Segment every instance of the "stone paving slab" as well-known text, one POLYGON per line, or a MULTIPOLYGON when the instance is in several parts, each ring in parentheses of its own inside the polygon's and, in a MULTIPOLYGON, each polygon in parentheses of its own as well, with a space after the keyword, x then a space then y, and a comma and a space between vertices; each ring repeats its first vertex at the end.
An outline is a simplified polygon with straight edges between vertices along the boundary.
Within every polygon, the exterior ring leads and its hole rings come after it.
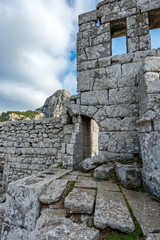
POLYGON ((157 202, 153 201, 144 193, 134 191, 123 189, 122 190, 124 194, 132 209, 133 213, 140 225, 145 236, 149 233, 151 233, 155 231, 160 231, 160 204, 157 202))
POLYGON ((120 189, 117 185, 117 184, 105 181, 101 181, 103 182, 97 182, 97 187, 100 191, 102 188, 102 191, 120 191, 120 189))
POLYGON ((146 240, 160 240, 160 234, 149 234, 146 238, 146 240))
POLYGON ((48 204, 55 203, 59 201, 62 195, 67 188, 67 186, 68 180, 62 180, 56 179, 58 180, 53 180, 50 184, 40 196, 39 199, 40 202, 44 204, 48 204))
POLYGON ((91 173, 86 173, 79 171, 73 171, 69 174, 73 175, 82 176, 91 176, 91 173))
POLYGON ((43 177, 43 175, 46 179, 46 177, 50 178, 51 177, 55 179, 57 179, 63 177, 71 172, 72 170, 61 169, 57 168, 49 168, 49 169, 38 174, 36 175, 39 176, 43 177))
POLYGON ((92 214, 93 212, 95 197, 95 190, 88 189, 84 189, 74 188, 65 199, 65 201, 64 203, 67 210, 67 212, 72 213, 79 213, 83 214, 84 213, 88 214, 92 214))
POLYGON ((70 181, 76 181, 78 177, 77 175, 69 175, 71 174, 64 176, 63 179, 64 181, 64 179, 70 181))
POLYGON ((89 177, 79 176, 75 184, 75 187, 79 187, 90 188, 96 188, 97 186, 97 182, 91 177, 89 177))
POLYGON ((81 240, 98 240, 99 238, 99 231, 96 230, 92 228, 88 228, 85 224, 81 224, 79 225, 75 223, 73 223, 70 219, 65 217, 66 213, 65 210, 55 210, 47 209, 42 212, 42 214, 38 220, 36 226, 35 230, 31 233, 28 240, 47 240, 45 239, 52 240, 54 239, 59 240, 74 240, 72 239, 81 240))
POLYGON ((104 184, 104 187, 99 189, 98 191, 95 210, 94 221, 95 226, 101 229, 105 229, 108 226, 114 229, 116 229, 126 233, 130 233, 134 231, 135 227, 133 222, 126 204, 122 194, 120 192, 116 192, 106 191, 105 186, 104 184))

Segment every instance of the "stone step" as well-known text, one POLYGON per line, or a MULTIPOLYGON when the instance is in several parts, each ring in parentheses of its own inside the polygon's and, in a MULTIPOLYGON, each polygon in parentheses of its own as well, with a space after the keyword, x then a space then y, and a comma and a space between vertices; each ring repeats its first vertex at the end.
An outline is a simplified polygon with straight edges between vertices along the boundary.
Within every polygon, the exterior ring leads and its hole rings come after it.
POLYGON ((98 189, 96 204, 94 219, 94 222, 95 226, 101 229, 105 229, 108 226, 114 229, 116 229, 126 233, 130 233, 134 231, 135 227, 133 222, 126 204, 122 194, 121 192, 113 192, 111 191, 111 187, 112 185, 114 191, 118 189, 117 185, 108 183, 109 182, 104 182, 98 189))
POLYGON ((93 212, 95 197, 95 190, 90 189, 86 189, 74 188, 65 199, 65 201, 64 203, 67 210, 67 212, 72 213, 88 214, 92 214, 93 212))
POLYGON ((44 239, 53 240, 53 239, 60 240, 70 240, 74 239, 79 240, 99 240, 99 231, 92 228, 88 228, 85 224, 79 224, 73 223, 70 219, 65 217, 66 213, 64 210, 57 210, 45 209, 40 217, 37 222, 35 230, 31 233, 28 240, 46 240, 44 239))
POLYGON ((79 176, 75 184, 75 187, 79 187, 90 188, 96 188, 97 186, 97 182, 91 177, 89 177, 79 176))
POLYGON ((51 183, 40 196, 39 199, 40 202, 44 204, 48 204, 55 203, 59 201, 62 195, 67 188, 67 186, 68 180, 60 180, 56 179, 58 180, 53 180, 51 183))
POLYGON ((123 189, 122 190, 124 194, 132 209, 133 213, 140 225, 144 235, 147 235, 148 233, 152 233, 156 231, 159 231, 160 233, 160 204, 157 202, 153 201, 144 193, 134 191, 123 189))

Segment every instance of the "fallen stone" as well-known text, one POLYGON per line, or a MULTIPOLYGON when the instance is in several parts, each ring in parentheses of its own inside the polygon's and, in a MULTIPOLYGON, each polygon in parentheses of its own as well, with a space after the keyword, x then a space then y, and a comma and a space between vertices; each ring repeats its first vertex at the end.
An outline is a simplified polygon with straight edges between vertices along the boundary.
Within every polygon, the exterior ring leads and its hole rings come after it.
POLYGON ((103 187, 99 188, 98 191, 97 197, 95 210, 94 221, 95 226, 101 229, 105 229, 108 226, 114 229, 119 230, 126 233, 130 233, 134 231, 135 227, 133 222, 126 204, 122 194, 119 192, 115 192, 107 191, 104 185, 103 187))
POLYGON ((39 198, 39 201, 44 204, 48 204, 55 203, 59 201, 62 195, 67 188, 67 185, 68 181, 66 180, 60 180, 56 179, 58 180, 53 180, 50 184, 41 195, 39 198))
POLYGON ((134 215, 139 223, 143 232, 143 233, 145 236, 150 233, 160 231, 160 215, 159 217, 160 209, 160 204, 157 202, 151 200, 146 194, 139 192, 124 189, 122 190, 125 195, 125 196, 131 207, 134 215))
POLYGON ((64 203, 67 210, 67 212, 71 213, 92 214, 94 205, 95 191, 96 190, 86 189, 79 189, 74 188, 65 199, 65 201, 64 203))
POLYGON ((43 211, 43 212, 39 219, 38 219, 35 230, 31 233, 28 240, 44 240, 48 239, 65 240, 70 240, 74 239, 83 240, 98 240, 99 238, 99 231, 86 227, 86 225, 80 224, 80 225, 73 223, 70 219, 65 217, 66 213, 65 210, 53 210, 47 209, 43 211))
MULTIPOLYGON (((8 236, 12 236, 12 232, 14 228, 13 226, 17 226, 17 228, 22 228, 26 230, 27 232, 31 232, 35 227, 37 219, 38 219, 41 206, 41 205, 38 199, 41 194, 48 185, 55 179, 50 176, 50 178, 46 178, 38 177, 33 175, 33 176, 28 177, 9 184, 6 199, 5 207, 4 222, 3 224, 7 223, 10 227, 7 232, 8 235, 6 235, 6 231, 4 227, 2 229, 2 237, 7 237, 5 238, 9 240, 18 239, 23 239, 23 235, 21 238, 18 238, 19 235, 13 239, 8 236)), ((16 231, 14 229, 14 237, 16 233, 16 231)), ((19 233, 19 231, 18 230, 17 234, 19 234, 19 233)), ((25 237, 27 233, 25 232, 25 237)))
POLYGON ((94 170, 94 178, 97 179, 105 180, 110 178, 112 173, 114 170, 114 164, 112 163, 106 163, 108 164, 104 164, 100 166, 94 170))
POLYGON ((95 182, 93 178, 89 177, 87 177, 79 176, 75 184, 75 187, 79 187, 90 188, 96 188, 97 184, 96 180, 95 182))
POLYGON ((146 238, 146 240, 160 240, 160 234, 148 234, 146 238))
POLYGON ((83 161, 82 162, 82 167, 85 171, 89 171, 94 169, 99 166, 108 162, 107 158, 106 158, 105 154, 101 153, 99 153, 99 154, 90 158, 86 159, 83 161))
POLYGON ((125 188, 131 189, 141 187, 141 168, 136 164, 135 163, 131 165, 126 165, 118 163, 117 165, 116 163, 116 174, 119 181, 125 188))

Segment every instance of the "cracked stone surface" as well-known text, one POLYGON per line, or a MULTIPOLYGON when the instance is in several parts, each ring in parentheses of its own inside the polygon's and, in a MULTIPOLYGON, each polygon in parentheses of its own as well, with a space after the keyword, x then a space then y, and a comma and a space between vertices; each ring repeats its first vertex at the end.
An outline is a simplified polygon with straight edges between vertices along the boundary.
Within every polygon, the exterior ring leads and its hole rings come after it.
POLYGON ((114 192, 108 191, 104 188, 106 187, 102 187, 98 189, 95 212, 94 221, 95 226, 101 229, 105 229, 108 226, 114 229, 116 229, 126 233, 130 233, 134 231, 135 227, 133 222, 126 204, 124 199, 122 193, 118 192, 114 192))
POLYGON ((94 202, 95 194, 95 190, 88 189, 84 189, 74 188, 65 199, 65 203, 64 203, 67 210, 67 212, 72 213, 81 213, 92 214, 93 212, 94 202))
POLYGON ((65 176, 64 175, 63 180, 73 181, 76 181, 78 177, 77 175, 69 175, 71 174, 65 176))
POLYGON ((65 217, 66 213, 65 210, 53 210, 47 209, 42 212, 42 214, 38 220, 36 226, 35 230, 30 234, 29 239, 30 240, 44 240, 48 239, 53 240, 53 239, 60 240, 70 240, 74 239, 81 240, 98 240, 99 238, 99 231, 96 230, 92 228, 88 228, 85 224, 81 224, 79 225, 75 223, 73 223, 70 219, 65 217))
POLYGON ((148 236, 147 234, 146 240, 160 240, 160 234, 149 234, 148 236))
POLYGON ((95 182, 93 178, 89 177, 79 176, 76 182, 75 187, 79 187, 92 188, 96 188, 97 184, 96 180, 95 182))
POLYGON ((44 204, 48 204, 55 203, 59 201, 62 195, 67 188, 67 185, 68 181, 66 180, 60 180, 56 179, 58 180, 53 180, 50 184, 41 195, 39 198, 39 201, 44 204))
POLYGON ((135 216, 141 227, 144 234, 145 235, 146 235, 155 231, 160 231, 160 204, 157 202, 151 200, 146 194, 139 192, 123 189, 123 192, 132 209, 133 213, 135 216))
POLYGON ((120 189, 117 185, 117 184, 105 181, 101 181, 103 182, 97 182, 97 186, 98 190, 105 191, 103 192, 108 191, 116 191, 114 192, 120 191, 120 189))

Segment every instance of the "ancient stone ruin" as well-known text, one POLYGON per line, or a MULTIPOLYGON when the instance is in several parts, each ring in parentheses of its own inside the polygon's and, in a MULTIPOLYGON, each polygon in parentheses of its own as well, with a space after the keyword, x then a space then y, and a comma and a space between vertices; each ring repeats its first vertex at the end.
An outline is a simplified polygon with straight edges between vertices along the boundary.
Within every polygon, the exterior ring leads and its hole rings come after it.
MULTIPOLYGON (((158 203, 153 202, 142 193, 121 189, 114 183, 106 182, 97 182, 90 178, 90 173, 70 172, 95 170, 94 174, 95 178, 109 179, 116 161, 142 158, 144 168, 140 169, 136 163, 129 167, 127 166, 116 165, 117 175, 123 186, 141 187, 141 183, 153 195, 160 198, 160 49, 151 49, 150 29, 160 28, 160 0, 104 0, 97 5, 97 9, 79 16, 79 31, 77 37, 77 89, 78 95, 72 96, 66 104, 60 117, 48 118, 32 121, 11 122, 0 126, 0 157, 5 163, 3 173, 3 193, 8 189, 5 212, 2 229, 2 240, 19 239, 66 239, 83 239, 99 239, 99 232, 92 228, 87 228, 85 224, 78 224, 65 217, 64 209, 52 205, 57 202, 66 190, 68 181, 76 182, 75 187, 65 198, 65 208, 69 214, 93 214, 95 226, 102 230, 108 226, 126 233, 134 232, 135 228, 134 223, 125 201, 127 200, 141 228, 144 235, 150 234, 146 239, 160 239, 160 235, 154 233, 160 231, 160 222, 159 217, 160 207, 158 203), (127 49, 127 53, 122 55, 112 55, 112 39, 125 36, 127 49), (43 210, 39 219, 40 211, 47 204, 52 204, 50 208, 43 210), (95 191, 98 191, 95 208, 95 191), (64 229, 64 233, 57 232, 59 228, 64 229), (51 191, 56 193, 52 196, 48 195, 51 191), (56 168, 58 165, 67 170, 56 168), (70 235, 66 238, 65 230, 70 235), (153 218, 146 219, 147 214, 153 218)), ((81 215, 81 220, 87 219, 81 215)))

